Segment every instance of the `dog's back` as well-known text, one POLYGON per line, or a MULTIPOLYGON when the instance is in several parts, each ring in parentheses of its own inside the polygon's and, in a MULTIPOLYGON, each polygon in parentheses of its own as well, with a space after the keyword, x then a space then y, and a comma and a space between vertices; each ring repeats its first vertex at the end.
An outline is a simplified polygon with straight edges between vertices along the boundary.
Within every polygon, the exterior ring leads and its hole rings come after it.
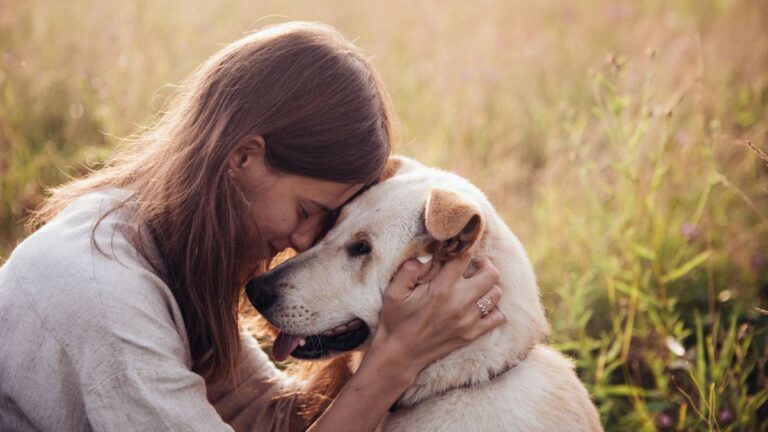
POLYGON ((519 365, 493 380, 482 385, 453 390, 409 408, 396 410, 387 417, 381 429, 388 432, 407 431, 454 431, 458 432, 519 431, 602 431, 599 416, 587 392, 574 372, 572 364, 560 353, 543 345, 537 345, 519 365))

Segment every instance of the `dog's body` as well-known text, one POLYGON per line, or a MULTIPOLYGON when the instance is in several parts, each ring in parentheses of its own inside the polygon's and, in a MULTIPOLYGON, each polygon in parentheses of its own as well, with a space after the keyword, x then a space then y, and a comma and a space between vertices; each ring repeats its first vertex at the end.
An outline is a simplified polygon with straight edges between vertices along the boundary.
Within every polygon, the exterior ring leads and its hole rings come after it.
POLYGON ((274 349, 301 358, 316 358, 366 346, 370 332, 376 328, 384 290, 401 263, 410 258, 427 254, 434 254, 433 271, 453 255, 469 250, 476 256, 488 256, 499 271, 503 295, 497 306, 507 319, 505 323, 468 345, 427 366, 402 396, 381 426, 385 431, 590 431, 601 430, 598 414, 586 390, 577 377, 569 360, 542 344, 548 328, 532 267, 519 241, 497 214, 485 196, 465 179, 446 172, 425 167, 411 160, 398 158, 390 168, 391 177, 374 186, 344 208, 335 227, 312 249, 248 284, 248 292, 252 302, 270 322, 282 330, 274 349))

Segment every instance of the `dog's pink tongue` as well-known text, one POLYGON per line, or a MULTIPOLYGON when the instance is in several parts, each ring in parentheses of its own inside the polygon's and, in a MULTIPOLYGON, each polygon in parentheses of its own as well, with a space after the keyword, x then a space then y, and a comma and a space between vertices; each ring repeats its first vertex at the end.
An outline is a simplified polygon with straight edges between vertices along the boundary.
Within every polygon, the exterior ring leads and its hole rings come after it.
POLYGON ((290 354, 299 344, 301 337, 288 334, 284 332, 280 332, 275 341, 272 348, 272 354, 275 360, 282 361, 286 359, 290 354))

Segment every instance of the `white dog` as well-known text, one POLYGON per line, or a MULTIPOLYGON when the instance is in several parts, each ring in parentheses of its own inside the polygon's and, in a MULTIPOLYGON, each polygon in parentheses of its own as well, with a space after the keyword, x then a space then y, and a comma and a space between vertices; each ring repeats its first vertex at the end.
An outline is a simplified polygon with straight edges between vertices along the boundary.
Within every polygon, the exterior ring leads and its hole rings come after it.
POLYGON ((433 254, 436 267, 455 254, 468 250, 477 256, 488 256, 500 273, 499 284, 504 293, 497 306, 506 318, 505 323, 472 343, 427 366, 403 395, 382 424, 385 431, 602 431, 596 408, 567 358, 543 344, 548 328, 532 267, 519 241, 498 215, 483 193, 463 178, 404 158, 392 158, 388 167, 391 176, 369 189, 342 209, 335 227, 313 248, 250 282, 247 291, 251 301, 268 321, 281 330, 272 350, 276 358, 293 357, 305 359, 324 358, 338 353, 364 349, 369 336, 376 328, 384 290, 401 264, 409 258, 433 254))

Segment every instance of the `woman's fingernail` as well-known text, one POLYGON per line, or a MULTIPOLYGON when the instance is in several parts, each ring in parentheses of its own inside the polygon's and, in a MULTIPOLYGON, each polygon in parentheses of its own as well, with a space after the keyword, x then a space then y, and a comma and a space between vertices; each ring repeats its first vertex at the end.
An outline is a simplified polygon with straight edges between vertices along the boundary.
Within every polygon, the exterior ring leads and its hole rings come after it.
POLYGON ((426 255, 420 256, 416 258, 420 263, 425 264, 426 264, 432 261, 433 257, 433 255, 431 254, 426 255))

